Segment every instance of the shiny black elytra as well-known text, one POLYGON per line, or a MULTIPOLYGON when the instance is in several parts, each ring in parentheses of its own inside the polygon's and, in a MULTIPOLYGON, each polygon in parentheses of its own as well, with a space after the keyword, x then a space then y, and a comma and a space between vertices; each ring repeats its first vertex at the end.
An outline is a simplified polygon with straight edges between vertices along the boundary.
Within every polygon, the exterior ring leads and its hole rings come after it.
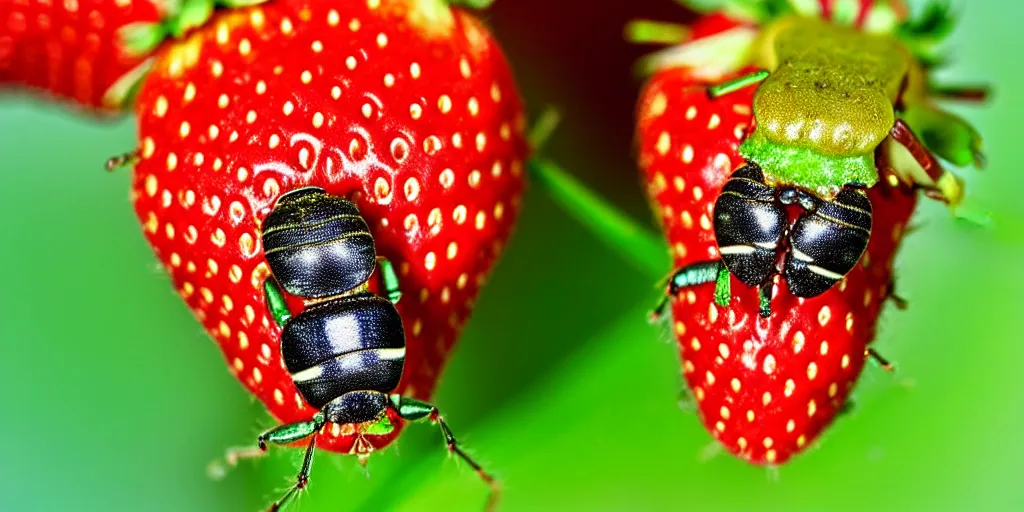
POLYGON ((468 462, 492 489, 488 507, 495 504, 498 490, 495 480, 463 452, 434 405, 393 393, 401 380, 405 359, 405 336, 401 318, 394 305, 401 296, 393 267, 386 259, 377 257, 373 237, 355 205, 340 197, 330 195, 320 188, 306 187, 283 194, 261 226, 264 254, 272 274, 264 283, 268 308, 281 329, 281 353, 285 366, 303 399, 317 411, 309 421, 281 425, 258 436, 259 450, 266 451, 267 443, 288 444, 310 438, 296 484, 269 509, 280 510, 307 484, 317 436, 326 423, 356 425, 362 433, 381 435, 395 430, 386 412, 391 409, 405 420, 431 419, 439 424, 449 450, 468 462), (280 287, 292 295, 306 299, 306 308, 299 314, 292 317, 280 287), (369 292, 368 282, 378 265, 387 299, 369 292))
MULTIPOLYGON (((803 190, 791 188, 773 188, 767 185, 761 168, 752 162, 748 162, 730 176, 715 203, 713 210, 713 225, 721 260, 698 263, 681 268, 670 278, 668 296, 674 296, 684 288, 717 280, 716 301, 722 305, 730 303, 729 274, 735 275, 745 285, 761 287, 761 316, 769 316, 771 281, 779 272, 779 250, 785 251, 782 273, 790 291, 797 297, 811 298, 822 294, 842 279, 859 261, 867 247, 872 227, 871 204, 864 191, 856 186, 845 186, 832 201, 822 200, 803 190), (786 206, 796 204, 805 209, 793 223, 789 224, 786 206)), ((667 304, 667 297, 653 313, 656 318, 667 304)))
POLYGON ((822 294, 842 279, 859 261, 868 245, 872 226, 871 204, 863 190, 844 187, 833 200, 817 202, 817 207, 804 213, 794 222, 789 235, 789 251, 786 256, 783 274, 793 295, 800 297, 812 297, 822 294))
POLYGON ((714 230, 722 260, 731 273, 748 286, 758 286, 764 284, 775 273, 778 247, 786 233, 788 223, 786 213, 774 190, 766 184, 761 169, 755 165, 748 165, 736 170, 724 186, 713 208, 714 230))

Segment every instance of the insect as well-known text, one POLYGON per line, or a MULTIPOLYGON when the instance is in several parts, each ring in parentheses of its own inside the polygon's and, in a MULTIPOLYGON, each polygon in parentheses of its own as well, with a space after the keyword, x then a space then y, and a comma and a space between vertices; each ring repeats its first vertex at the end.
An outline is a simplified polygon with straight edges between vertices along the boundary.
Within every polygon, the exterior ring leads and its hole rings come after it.
POLYGON ((328 423, 354 426, 359 431, 372 434, 387 434, 394 430, 389 412, 406 421, 429 419, 438 423, 450 451, 469 463, 496 493, 497 482, 458 446, 455 438, 434 405, 394 393, 401 378, 405 360, 405 335, 401 318, 394 306, 401 296, 396 275, 389 261, 376 255, 373 237, 355 205, 316 187, 305 187, 282 194, 263 224, 262 238, 266 258, 272 273, 264 282, 268 308, 276 323, 282 328, 280 353, 287 369, 302 397, 316 411, 310 420, 283 424, 258 436, 258 447, 266 452, 268 443, 284 445, 310 439, 296 483, 270 510, 282 509, 308 482, 318 432, 328 423), (368 281, 379 264, 387 299, 370 292, 368 281), (293 317, 281 289, 303 299, 307 307, 293 317))
MULTIPOLYGON (((981 162, 980 139, 968 124, 930 104, 926 67, 895 34, 868 32, 857 26, 843 26, 831 20, 794 14, 781 16, 749 35, 749 52, 756 71, 709 87, 708 95, 715 99, 756 84, 753 106, 755 124, 738 147, 744 163, 734 172, 715 201, 712 219, 720 256, 717 272, 701 274, 719 284, 716 299, 721 305, 729 304, 729 273, 748 286, 761 288, 763 316, 767 316, 773 280, 781 273, 792 295, 805 298, 819 296, 843 279, 863 256, 872 232, 872 208, 865 192, 879 182, 879 169, 892 170, 891 179, 924 189, 928 196, 958 207, 963 198, 962 179, 941 167, 933 152, 959 165, 981 162), (786 214, 791 204, 803 211, 791 222, 786 214), (941 135, 919 139, 910 123, 921 133, 941 135)), ((857 23, 863 24, 871 2, 865 2, 857 23)))
POLYGON ((960 167, 981 161, 977 134, 968 124, 932 106, 933 99, 946 96, 976 98, 978 90, 943 88, 925 77, 939 60, 929 50, 949 26, 941 9, 914 20, 888 6, 862 2, 855 18, 840 19, 829 3, 724 0, 690 26, 663 32, 674 45, 651 54, 642 64, 651 72, 637 109, 638 160, 648 196, 671 250, 675 268, 653 317, 665 319, 678 344, 685 393, 710 435, 726 450, 751 464, 780 465, 814 445, 846 407, 867 361, 874 358, 884 370, 893 366, 872 348, 884 305, 906 305, 894 292, 893 264, 921 192, 954 206, 962 200, 961 181, 938 164, 938 156, 960 167), (866 109, 848 108, 856 100, 886 115, 865 115, 866 109), (843 128, 842 109, 858 124, 843 128))
MULTIPOLYGON (((398 274, 406 297, 396 305, 404 324, 406 351, 404 371, 397 393, 429 402, 464 327, 517 222, 525 178, 522 167, 530 151, 520 124, 525 125, 522 100, 502 49, 473 12, 436 0, 281 0, 239 9, 219 9, 180 39, 168 39, 156 50, 150 71, 140 86, 133 110, 138 118, 137 151, 111 163, 134 162, 131 197, 144 235, 175 288, 222 354, 228 372, 281 423, 310 420, 312 410, 281 363, 280 330, 267 312, 263 283, 271 272, 263 251, 261 222, 284 192, 312 185, 355 203, 373 234, 376 254, 388 256, 398 274)), ((393 414, 394 431, 381 435, 331 425, 317 437, 317 449, 365 458, 392 445, 405 423, 393 414)), ((162 32, 176 17, 147 29, 162 32)), ((293 308, 301 302, 289 295, 293 308)))

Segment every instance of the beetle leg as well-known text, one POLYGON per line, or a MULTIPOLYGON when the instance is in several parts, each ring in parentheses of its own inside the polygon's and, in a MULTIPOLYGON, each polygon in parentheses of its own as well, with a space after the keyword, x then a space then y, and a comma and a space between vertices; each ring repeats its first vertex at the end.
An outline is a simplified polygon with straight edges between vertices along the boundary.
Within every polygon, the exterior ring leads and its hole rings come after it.
POLYGON ((887 287, 887 291, 886 298, 893 301, 894 305, 900 310, 904 310, 909 306, 906 300, 895 293, 895 281, 894 279, 890 281, 887 287))
POLYGON ((226 475, 229 469, 235 467, 240 460, 260 458, 267 453, 257 447, 245 446, 241 447, 231 447, 226 450, 223 458, 212 461, 207 468, 207 473, 210 478, 214 480, 220 480, 226 475))
POLYGON ((865 356, 873 359, 880 365, 882 369, 888 372, 893 372, 894 368, 893 364, 885 358, 872 348, 868 347, 865 351, 865 356))
POLYGON ((408 421, 427 419, 438 424, 444 437, 448 450, 456 455, 473 468, 484 482, 492 489, 486 505, 485 510, 490 511, 494 510, 496 506, 501 493, 500 485, 494 477, 483 469, 483 467, 462 450, 452 432, 441 416, 437 407, 429 403, 395 394, 390 396, 393 407, 402 418, 408 421))
POLYGON ((308 485, 311 467, 316 441, 315 435, 310 438, 309 444, 305 452, 302 465, 296 479, 296 483, 279 499, 270 506, 269 512, 275 512, 280 510, 295 498, 294 497, 308 485))
POLYGON ((913 176, 912 180, 921 187, 925 188, 928 196, 942 201, 954 206, 958 205, 963 199, 963 186, 962 179, 943 169, 937 160, 910 128, 902 119, 898 119, 890 132, 890 136, 907 150, 924 172, 925 176, 913 176))
POLYGON ((317 412, 310 421, 284 424, 265 432, 258 437, 258 446, 261 451, 267 451, 267 442, 280 445, 286 445, 307 438, 311 438, 306 450, 302 465, 295 484, 278 500, 271 505, 270 512, 278 511, 293 499, 297 493, 306 487, 308 483, 313 454, 315 450, 316 434, 326 424, 326 418, 324 412, 317 412))
POLYGON ((725 267, 720 260, 692 264, 679 269, 670 277, 666 286, 666 293, 659 302, 650 315, 652 322, 660 319, 668 305, 670 299, 678 294, 682 289, 717 281, 721 272, 725 267))
POLYGON ((393 304, 397 304, 402 296, 399 286, 399 280, 392 264, 387 258, 378 255, 377 260, 381 275, 381 280, 388 298, 393 304))
POLYGON ((264 289, 267 307, 278 326, 283 328, 285 324, 292 316, 282 292, 272 277, 268 277, 264 282, 264 289))
POLYGON ((131 152, 109 158, 105 165, 106 171, 113 172, 126 167, 136 165, 140 159, 140 152, 137 150, 131 152))
POLYGON ((707 91, 710 98, 715 99, 728 94, 742 89, 765 80, 770 75, 769 71, 761 70, 719 84, 708 87, 707 91))

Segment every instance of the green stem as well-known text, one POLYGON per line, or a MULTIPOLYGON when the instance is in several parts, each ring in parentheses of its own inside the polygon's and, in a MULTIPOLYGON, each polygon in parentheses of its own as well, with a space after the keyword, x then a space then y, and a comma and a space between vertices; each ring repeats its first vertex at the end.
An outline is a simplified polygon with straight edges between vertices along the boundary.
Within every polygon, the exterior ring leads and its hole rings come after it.
POLYGON ((662 276, 670 263, 665 243, 657 236, 606 202, 553 163, 540 159, 534 159, 528 165, 533 179, 546 189, 557 203, 588 228, 599 238, 641 270, 652 276, 662 276))

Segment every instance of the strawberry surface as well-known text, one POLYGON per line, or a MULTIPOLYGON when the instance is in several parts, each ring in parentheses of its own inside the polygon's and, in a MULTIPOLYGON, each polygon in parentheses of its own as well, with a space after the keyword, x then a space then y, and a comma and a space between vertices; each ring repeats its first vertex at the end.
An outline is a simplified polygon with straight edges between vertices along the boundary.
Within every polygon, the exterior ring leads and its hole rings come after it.
POLYGON ((129 76, 145 61, 145 57, 128 52, 120 35, 120 30, 129 25, 159 22, 166 11, 164 0, 0 0, 0 86, 17 85, 43 91, 58 98, 73 101, 91 110, 120 110, 127 91, 112 91, 112 87, 121 79, 129 76))
MULTIPOLYGON (((881 182, 867 192, 874 211, 874 224, 868 249, 860 263, 834 288, 810 300, 793 296, 783 282, 776 279, 769 318, 760 317, 758 291, 731 276, 732 300, 726 308, 714 302, 714 282, 685 289, 671 299, 673 329, 679 343, 684 377, 695 398, 703 424, 723 446, 736 455, 755 464, 781 464, 815 440, 841 410, 864 366, 868 345, 875 336, 878 317, 890 292, 893 258, 916 203, 916 193, 883 171, 881 182)), ((755 88, 751 87, 711 100, 705 86, 689 69, 679 68, 656 73, 643 91, 638 112, 639 159, 649 196, 671 247, 676 268, 720 258, 711 220, 714 203, 730 174, 744 162, 736 150, 753 123, 752 102, 755 88)))
MULTIPOLYGON (((523 187, 523 160, 527 155, 522 107, 508 64, 486 28, 471 15, 435 0, 282 0, 255 7, 219 13, 186 38, 161 50, 137 100, 140 146, 132 196, 146 236, 186 302, 219 345, 233 374, 282 422, 308 420, 314 412, 299 396, 278 354, 280 331, 267 311, 261 283, 270 275, 260 244, 260 225, 277 198, 286 191, 311 184, 355 201, 374 235, 378 254, 389 258, 398 270, 403 298, 398 305, 407 337, 407 358, 399 394, 428 400, 476 296, 514 226, 523 187)), ((383 436, 363 435, 352 425, 328 425, 317 444, 327 450, 364 454, 387 445, 400 431, 383 436)), ((291 297, 295 314, 302 302, 291 297)))

